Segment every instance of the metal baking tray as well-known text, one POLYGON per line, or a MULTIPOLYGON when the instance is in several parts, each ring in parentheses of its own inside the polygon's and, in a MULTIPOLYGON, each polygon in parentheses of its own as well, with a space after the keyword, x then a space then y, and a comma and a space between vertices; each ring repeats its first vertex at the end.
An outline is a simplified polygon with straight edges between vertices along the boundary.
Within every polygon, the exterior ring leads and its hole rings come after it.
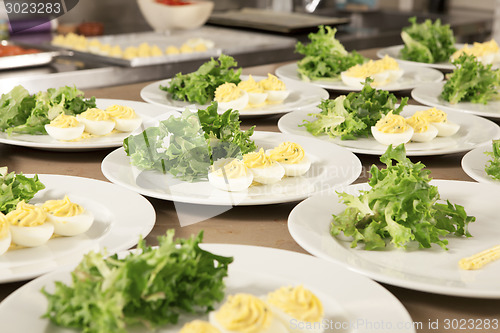
MULTIPOLYGON (((87 52, 75 50, 71 50, 75 57, 81 58, 85 60, 92 60, 120 66, 135 67, 175 63, 192 60, 203 59, 207 59, 218 56, 222 53, 229 55, 234 55, 249 51, 281 49, 291 47, 298 41, 294 38, 281 36, 275 36, 254 32, 249 32, 217 27, 204 26, 198 29, 190 30, 176 31, 169 35, 153 32, 133 33, 129 34, 109 35, 97 37, 89 37, 89 39, 98 39, 101 43, 113 45, 118 45, 123 49, 130 46, 136 47, 145 42, 151 45, 156 45, 163 50, 170 45, 174 45, 179 47, 189 39, 194 38, 200 38, 210 40, 214 43, 214 48, 208 50, 204 52, 198 52, 152 57, 135 58, 130 60, 87 52)), ((49 48, 56 50, 66 51, 71 49, 62 48, 50 45, 45 45, 49 48)))
POLYGON ((39 66, 47 65, 47 64, 51 63, 54 57, 64 54, 67 54, 67 52, 58 50, 55 51, 51 50, 43 50, 36 46, 27 46, 22 44, 16 43, 9 41, 4 40, 0 42, 1 45, 12 45, 19 46, 25 48, 35 48, 41 51, 37 53, 0 57, 0 70, 6 70, 39 66))
POLYGON ((242 8, 244 9, 211 14, 208 23, 216 25, 249 28, 266 31, 276 32, 288 34, 308 31, 321 25, 327 25, 332 26, 350 23, 350 18, 344 17, 336 17, 322 16, 303 13, 287 12, 281 12, 255 8, 242 8))

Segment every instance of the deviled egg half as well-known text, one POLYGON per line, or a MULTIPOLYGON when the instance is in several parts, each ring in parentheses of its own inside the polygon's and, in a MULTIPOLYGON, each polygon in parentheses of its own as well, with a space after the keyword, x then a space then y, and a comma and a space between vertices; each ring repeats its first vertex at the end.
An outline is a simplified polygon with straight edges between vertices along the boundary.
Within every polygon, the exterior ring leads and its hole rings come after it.
POLYGON ((93 224, 94 218, 93 214, 89 211, 85 209, 80 205, 71 201, 67 195, 62 200, 47 200, 42 206, 47 215, 47 221, 53 225, 55 234, 63 236, 75 236, 86 232, 91 226, 93 224))
POLYGON ((438 132, 437 136, 443 137, 450 136, 454 135, 460 129, 460 125, 453 122, 448 121, 447 114, 443 111, 434 107, 421 111, 424 118, 435 127, 437 128, 438 132))
POLYGON ((208 179, 211 185, 221 190, 228 191, 242 191, 248 189, 254 178, 253 174, 242 161, 235 158, 223 158, 214 162, 208 174, 208 179))
POLYGON ((268 93, 264 91, 262 85, 256 82, 250 74, 248 79, 240 82, 238 85, 238 87, 247 92, 249 99, 248 103, 249 103, 248 107, 258 107, 264 105, 268 96, 268 93))
POLYGON ((277 104, 281 103, 289 96, 290 92, 286 87, 285 83, 272 74, 268 73, 268 77, 258 82, 267 94, 267 100, 266 98, 267 103, 272 104, 277 104))
POLYGON ((291 142, 283 142, 278 146, 273 149, 266 150, 267 155, 274 161, 278 162, 285 170, 285 175, 289 177, 292 176, 300 176, 306 173, 309 169, 311 165, 310 161, 306 155, 304 149, 299 144, 291 142))
POLYGON ((437 128, 430 124, 423 114, 420 112, 415 112, 412 116, 406 119, 407 124, 413 128, 413 134, 410 141, 421 142, 428 142, 435 138, 438 134, 437 128))
POLYGON ((391 145, 396 146, 400 144, 409 142, 413 135, 414 131, 412 127, 407 124, 405 118, 402 116, 393 114, 393 111, 391 111, 378 121, 376 125, 371 127, 371 131, 374 138, 380 143, 384 145, 391 145))
POLYGON ((230 295, 225 303, 216 311, 209 313, 209 322, 214 326, 222 333, 252 332, 253 333, 289 333, 285 326, 272 312, 267 304, 262 300, 254 295, 241 293, 241 294, 230 295))
POLYGON ((301 285, 293 287, 291 286, 280 288, 268 294, 265 300, 271 310, 282 323, 287 327, 290 332, 305 333, 322 333, 324 330, 322 323, 324 315, 324 311, 322 303, 316 295, 301 285))
POLYGON ((201 320, 194 320, 192 321, 187 323, 183 326, 179 332, 180 333, 221 333, 221 331, 211 324, 209 322, 201 320))
POLYGON ((131 107, 120 105, 115 105, 108 106, 105 110, 108 114, 115 122, 115 129, 119 131, 126 132, 130 132, 136 129, 142 124, 142 120, 131 107))
POLYGON ((11 244, 11 235, 9 225, 9 223, 5 215, 1 212, 0 213, 0 255, 4 254, 9 248, 11 244))
POLYGON ((18 245, 28 247, 36 247, 45 244, 52 236, 54 232, 54 226, 47 221, 47 215, 42 207, 28 204, 23 200, 18 203, 15 210, 11 211, 6 215, 9 225, 12 238, 12 242, 18 245))
POLYGON ((85 124, 85 131, 91 134, 99 136, 109 134, 114 129, 115 125, 115 121, 111 118, 107 112, 101 109, 97 108, 91 108, 76 116, 79 122, 85 124))
POLYGON ((348 86, 360 89, 362 88, 367 77, 371 77, 374 81, 370 84, 374 87, 387 85, 400 79, 404 73, 404 72, 399 66, 396 60, 386 55, 384 58, 375 61, 371 60, 363 64, 356 65, 341 73, 341 78, 344 84, 348 86))
POLYGON ((499 46, 494 39, 482 43, 474 42, 472 46, 468 44, 466 44, 460 49, 453 53, 450 59, 452 61, 456 60, 463 54, 472 55, 476 57, 479 61, 486 65, 491 64, 500 63, 500 50, 499 46))
POLYGON ((214 95, 214 100, 218 102, 218 109, 224 111, 229 109, 240 110, 244 109, 248 105, 249 97, 246 91, 240 88, 235 84, 226 82, 216 88, 214 95))
POLYGON ((253 172, 253 181, 263 184, 272 184, 277 182, 281 180, 285 174, 285 170, 281 164, 273 160, 266 154, 262 148, 256 152, 251 152, 243 155, 243 161, 246 166, 253 172))
POLYGON ((49 136, 57 140, 64 141, 76 140, 81 137, 85 129, 85 125, 78 121, 76 117, 68 115, 61 113, 56 117, 48 124, 44 126, 49 136))

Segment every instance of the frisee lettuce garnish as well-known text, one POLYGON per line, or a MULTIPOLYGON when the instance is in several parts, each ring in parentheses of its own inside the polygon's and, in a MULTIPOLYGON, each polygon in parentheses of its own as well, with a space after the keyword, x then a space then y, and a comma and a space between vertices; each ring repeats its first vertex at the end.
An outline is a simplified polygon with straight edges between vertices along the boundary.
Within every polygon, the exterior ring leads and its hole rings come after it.
POLYGON ((386 248, 386 239, 396 247, 406 248, 411 241, 416 241, 420 248, 429 248, 434 243, 447 250, 448 241, 442 238, 448 234, 471 237, 468 231, 468 223, 475 221, 475 217, 467 215, 463 207, 459 205, 454 205, 448 201, 444 204, 436 202, 440 199, 437 187, 430 184, 430 170, 424 169, 425 165, 420 162, 414 164, 406 156, 404 143, 394 148, 390 145, 385 153, 380 157, 380 161, 386 165, 386 169, 380 169, 373 165, 370 170, 371 175, 368 183, 372 188, 366 191, 360 191, 359 197, 344 192, 338 194, 343 203, 348 207, 338 215, 334 214, 330 229, 331 235, 336 236, 342 233, 348 237, 352 237, 351 247, 356 247, 359 242, 363 242, 365 251, 386 248))
POLYGON ((298 70, 302 80, 332 79, 337 80, 342 72, 355 65, 365 62, 367 59, 355 51, 348 52, 340 42, 335 38, 336 30, 337 29, 320 25, 317 33, 311 33, 307 36, 311 42, 305 45, 299 41, 296 45, 295 52, 302 54, 304 57, 297 62, 298 70))
POLYGON ((456 50, 454 33, 448 24, 442 25, 439 18, 433 22, 429 18, 420 24, 416 22, 416 17, 412 17, 408 20, 412 25, 402 28, 401 37, 405 45, 401 50, 401 58, 407 60, 426 63, 435 63, 448 61, 450 57, 456 50))
POLYGON ((194 72, 186 74, 179 73, 169 82, 168 86, 160 86, 160 89, 170 93, 173 99, 184 101, 193 102, 203 105, 213 100, 215 91, 218 86, 226 82, 238 84, 241 81, 240 76, 242 68, 235 69, 237 63, 232 56, 221 54, 217 60, 213 59, 203 64, 194 72))
POLYGON ((490 152, 486 152, 484 153, 491 157, 491 159, 487 161, 485 168, 486 173, 492 178, 496 180, 500 180, 500 139, 496 140, 492 140, 492 151, 490 152))
POLYGON ((18 202, 22 201, 29 202, 35 195, 39 191, 45 188, 45 185, 38 179, 38 175, 36 175, 32 178, 26 176, 21 173, 17 174, 14 172, 8 173, 8 167, 0 167, 0 212, 6 214, 15 209, 18 202))
POLYGON ((212 162, 220 158, 241 157, 244 153, 256 150, 256 144, 249 138, 253 135, 254 127, 244 131, 240 130, 239 111, 230 109, 221 114, 217 113, 217 103, 213 102, 207 109, 199 110, 195 113, 188 110, 184 111, 180 117, 172 116, 165 120, 160 122, 159 126, 146 128, 142 133, 127 137, 124 141, 124 150, 130 158, 131 164, 143 169, 167 172, 179 179, 190 182, 203 180, 207 178, 209 168, 212 162))
POLYGON ((348 140, 355 139, 359 137, 366 137, 370 135, 372 126, 385 115, 391 111, 395 114, 399 114, 407 103, 408 97, 402 98, 400 104, 396 108, 397 97, 393 94, 383 90, 375 89, 369 85, 373 81, 370 77, 365 82, 364 86, 360 92, 351 92, 347 96, 342 95, 333 100, 327 99, 322 101, 318 106, 322 112, 308 114, 315 117, 313 121, 304 120, 304 123, 298 126, 304 126, 308 132, 316 136, 327 134, 332 137, 339 137, 343 140, 348 140))
POLYGON ((492 69, 492 64, 485 65, 472 55, 463 54, 453 62, 455 68, 452 73, 447 75, 447 80, 444 85, 440 97, 451 104, 455 104, 464 101, 486 104, 491 100, 498 96, 498 90, 500 87, 500 69, 492 69))
POLYGON ((36 134, 47 134, 44 125, 47 124, 58 115, 63 112, 69 115, 76 115, 96 106, 94 97, 88 98, 84 98, 83 92, 74 87, 67 86, 56 89, 50 88, 32 95, 23 86, 15 86, 9 93, 3 94, 0 98, 0 131, 6 131, 10 134, 15 133, 36 134))
POLYGON ((234 258, 215 255, 198 247, 204 237, 202 232, 188 239, 174 239, 174 230, 168 230, 166 235, 158 238, 158 248, 148 247, 142 239, 138 242, 137 251, 129 253, 126 257, 120 258, 116 255, 105 257, 102 253, 88 252, 71 274, 72 282, 69 286, 61 282, 55 282, 55 289, 52 294, 43 288, 42 293, 48 298, 48 307, 44 316, 59 326, 79 329, 87 333, 117 333, 126 332, 127 327, 137 324, 142 324, 151 329, 164 325, 177 323, 179 316, 188 313, 206 313, 212 310, 215 304, 223 299, 225 288, 224 279, 227 275, 228 267, 234 258))

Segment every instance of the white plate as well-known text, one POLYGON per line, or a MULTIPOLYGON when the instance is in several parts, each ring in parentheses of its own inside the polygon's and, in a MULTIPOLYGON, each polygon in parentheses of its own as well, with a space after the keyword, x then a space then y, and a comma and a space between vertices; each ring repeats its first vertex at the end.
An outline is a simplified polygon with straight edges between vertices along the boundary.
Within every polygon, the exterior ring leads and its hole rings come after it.
POLYGON ((112 182, 147 196, 179 202, 212 205, 258 205, 291 202, 301 200, 319 191, 339 189, 357 179, 361 172, 361 162, 355 155, 346 149, 333 144, 299 136, 270 132, 264 132, 256 131, 252 137, 258 146, 267 149, 275 147, 286 140, 301 144, 312 163, 311 168, 305 175, 298 177, 286 177, 277 183, 269 185, 259 185, 251 186, 248 191, 234 192, 228 192, 216 189, 206 181, 192 183, 181 181, 168 174, 166 175, 156 171, 144 171, 130 165, 130 160, 122 147, 106 156, 102 163, 101 169, 105 177, 112 182))
MULTIPOLYGON (((354 332, 361 333, 387 331, 392 329, 398 332, 416 332, 410 316, 399 300, 377 283, 337 265, 303 254, 270 248, 240 245, 216 244, 201 244, 202 248, 217 254, 234 257, 234 262, 230 264, 226 281, 226 295, 244 292, 256 295, 263 295, 283 286, 302 284, 316 294, 323 303, 325 314, 324 327, 329 328, 324 332, 354 332)), ((47 300, 40 292, 41 287, 46 287, 47 291, 52 292, 55 281, 70 282, 70 268, 45 275, 25 285, 6 298, 0 305, 0 320, 2 324, 2 330, 21 332, 40 333, 59 332, 63 330, 41 317, 47 307, 47 300)), ((160 328, 158 332, 172 333, 178 332, 184 323, 195 318, 207 320, 207 315, 195 317, 196 316, 181 316, 178 324, 160 328)), ((132 332, 149 332, 146 328, 138 327, 132 332)))
POLYGON ((93 225, 86 233, 71 237, 61 237, 49 240, 45 245, 35 248, 26 248, 7 252, 0 256, 0 283, 29 279, 53 270, 61 266, 72 264, 79 261, 84 253, 94 250, 106 249, 110 254, 128 249, 137 243, 140 236, 146 237, 154 226, 156 215, 153 207, 146 199, 136 193, 129 191, 110 183, 93 179, 69 176, 40 174, 39 179, 47 187, 37 193, 30 203, 39 203, 52 199, 62 199, 66 193, 71 200, 80 204, 93 213, 95 218, 93 225))
MULTIPOLYGON (((447 110, 449 120, 460 125, 460 129, 455 135, 448 137, 438 137, 429 142, 425 143, 411 142, 406 144, 407 156, 413 156, 436 155, 448 154, 468 151, 480 145, 486 144, 492 140, 500 137, 500 127, 491 121, 480 117, 447 110)), ((380 155, 386 151, 387 147, 377 142, 372 136, 353 140, 342 140, 339 138, 332 138, 327 135, 315 136, 308 132, 303 126, 299 127, 305 119, 309 120, 313 120, 314 116, 308 116, 311 111, 296 111, 283 116, 278 122, 279 130, 285 133, 320 139, 320 140, 334 143, 343 146, 356 153, 380 155)), ((428 109, 424 106, 407 105, 400 114, 407 117, 417 111, 428 109)))
POLYGON ((468 152, 462 159, 461 164, 463 169, 465 173, 475 180, 482 183, 489 183, 497 185, 500 185, 500 181, 492 178, 486 173, 485 168, 488 161, 492 159, 492 157, 485 154, 485 152, 492 152, 492 146, 491 144, 488 146, 482 146, 468 152))
MULTIPOLYGON (((350 248, 351 241, 332 237, 329 232, 332 214, 339 214, 345 209, 345 205, 339 202, 337 195, 318 195, 305 200, 293 209, 288 220, 289 231, 298 244, 313 255, 338 263, 378 281, 415 290, 457 296, 487 298, 500 298, 500 292, 498 276, 500 275, 500 262, 491 263, 479 270, 473 271, 460 270, 457 263, 461 258, 466 257, 499 244, 500 232, 498 217, 498 202, 491 199, 500 197, 500 188, 492 185, 472 182, 436 180, 430 182, 438 187, 441 198, 463 206, 468 214, 476 217, 476 221, 468 225, 472 238, 449 236, 448 252, 435 245, 431 249, 403 250, 396 249, 373 251, 362 250, 362 245, 357 248, 350 248)), ((366 183, 349 186, 349 193, 370 189, 366 183)))
POLYGON ((421 104, 439 108, 444 111, 456 111, 491 118, 500 119, 500 101, 490 101, 486 104, 466 102, 460 102, 456 104, 452 104, 443 100, 440 96, 445 82, 440 82, 438 83, 434 83, 418 87, 411 91, 411 97, 421 104))
MULTIPOLYGON (((6 132, 0 132, 0 143, 34 148, 48 150, 54 150, 75 151, 97 149, 118 147, 122 145, 123 139, 130 135, 130 132, 126 132, 116 133, 104 136, 90 138, 85 140, 70 142, 59 141, 47 135, 13 134, 9 136, 6 132)), ((149 121, 150 119, 159 115, 165 113, 165 109, 142 102, 112 99, 96 99, 96 106, 103 109, 113 104, 124 105, 132 107, 137 114, 145 121, 149 121)))
MULTIPOLYGON (((320 103, 322 99, 326 99, 330 96, 327 91, 321 88, 301 82, 297 82, 290 80, 283 80, 288 90, 291 90, 290 95, 285 99, 283 103, 274 105, 266 105, 262 107, 254 108, 247 108, 243 110, 239 110, 240 116, 258 116, 280 114, 296 110, 313 108, 320 103)), ((150 84, 143 88, 140 93, 142 98, 146 101, 153 104, 160 105, 174 111, 183 111, 187 108, 195 111, 199 109, 206 109, 210 104, 201 105, 182 101, 174 100, 169 93, 160 89, 160 85, 167 86, 171 79, 167 79, 150 84)), ((262 76, 251 76, 257 81, 267 78, 262 76)), ((242 80, 248 79, 248 75, 241 75, 242 80)))
MULTIPOLYGON (((443 80, 444 76, 440 71, 434 69, 415 66, 404 64, 400 64, 400 68, 405 70, 403 76, 398 80, 388 85, 377 87, 377 89, 383 89, 389 91, 397 91, 410 90, 420 85, 424 85, 433 82, 438 82, 443 80)), ((311 83, 320 87, 332 90, 341 91, 360 91, 361 89, 352 87, 344 84, 340 78, 337 80, 312 80, 311 83)), ((282 79, 290 79, 300 82, 304 82, 299 75, 297 71, 297 63, 292 63, 290 64, 284 65, 276 69, 276 74, 282 79)))
MULTIPOLYGON (((377 55, 380 59, 387 55, 397 60, 401 64, 407 64, 422 67, 432 68, 447 71, 452 71, 455 67, 451 62, 447 61, 448 62, 432 63, 433 64, 412 61, 401 59, 400 52, 404 45, 400 44, 402 45, 397 45, 381 49, 377 51, 377 55)), ((457 50, 462 48, 465 44, 457 43, 456 42, 455 46, 457 50)))

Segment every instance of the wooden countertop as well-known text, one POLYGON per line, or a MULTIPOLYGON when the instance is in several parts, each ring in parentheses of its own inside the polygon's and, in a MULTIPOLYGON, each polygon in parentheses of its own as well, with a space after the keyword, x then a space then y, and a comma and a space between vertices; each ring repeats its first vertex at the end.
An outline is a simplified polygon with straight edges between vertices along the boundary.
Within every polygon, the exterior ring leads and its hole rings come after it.
MULTIPOLYGON (((235 207, 217 216, 196 224, 181 227, 176 210, 172 202, 153 199, 149 199, 155 208, 157 215, 157 221, 153 230, 146 238, 148 244, 156 244, 156 236, 164 234, 166 229, 172 228, 176 230, 176 237, 187 237, 204 229, 204 241, 208 243, 225 243, 258 245, 306 253, 291 237, 287 228, 287 218, 296 203, 246 207, 235 207)), ((445 319, 470 320, 500 319, 500 300, 477 299, 445 296, 415 291, 383 284, 391 292, 404 304, 414 321, 423 324, 419 332, 428 332, 445 331, 434 329, 428 325, 438 320, 441 324, 445 319)), ((52 152, 0 144, 0 165, 7 165, 10 171, 28 173, 73 175, 107 181, 100 170, 101 160, 113 150, 108 149, 86 152, 52 152)), ((433 178, 472 181, 463 171, 460 165, 463 154, 451 154, 453 155, 425 157, 420 159, 432 172, 433 178)), ((100 89, 85 90, 86 95, 101 98, 112 98, 142 101, 139 94, 140 90, 150 82, 100 89)), ((278 131, 277 124, 279 116, 243 119, 243 128, 256 124, 258 130, 278 131)), ((377 156, 359 155, 363 165, 363 171, 357 182, 363 182, 367 180, 369 166, 373 164, 379 164, 377 156)), ((243 74, 266 75, 282 64, 275 64, 244 69, 243 74)), ((0 300, 4 298, 26 282, 6 283, 0 286, 0 300)), ((445 332, 464 332, 459 329, 450 329, 445 332)), ((490 330, 482 329, 481 332, 496 332, 500 330, 490 330)), ((363 53, 369 56, 375 53, 371 50, 363 53)), ((190 210, 183 208, 183 213, 190 210)))

